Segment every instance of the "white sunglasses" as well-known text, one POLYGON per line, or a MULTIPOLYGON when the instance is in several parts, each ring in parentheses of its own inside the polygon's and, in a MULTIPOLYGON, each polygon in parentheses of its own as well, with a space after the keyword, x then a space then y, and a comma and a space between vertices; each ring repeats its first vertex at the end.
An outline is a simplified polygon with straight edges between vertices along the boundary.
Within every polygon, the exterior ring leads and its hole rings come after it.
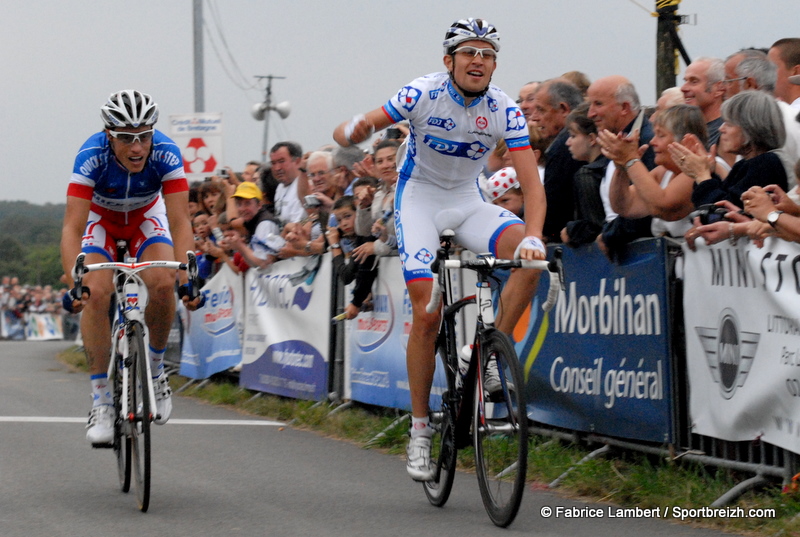
POLYGON ((150 142, 153 139, 154 129, 148 130, 136 133, 114 131, 108 130, 109 134, 123 144, 130 145, 138 141, 143 144, 150 142))
POLYGON ((454 54, 460 54, 471 57, 471 58, 480 55, 482 59, 496 60, 497 56, 496 51, 492 48, 479 48, 471 46, 464 46, 454 50, 454 54))

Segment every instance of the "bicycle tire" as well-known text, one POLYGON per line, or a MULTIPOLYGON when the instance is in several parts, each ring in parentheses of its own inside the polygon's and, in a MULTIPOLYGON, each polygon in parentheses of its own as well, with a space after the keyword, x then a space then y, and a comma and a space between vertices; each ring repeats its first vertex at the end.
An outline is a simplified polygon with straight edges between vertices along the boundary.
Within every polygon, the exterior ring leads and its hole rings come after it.
POLYGON ((116 355, 115 351, 114 364, 114 373, 113 380, 115 416, 113 448, 117 459, 118 471, 118 475, 121 491, 125 493, 129 492, 131 481, 131 440, 127 432, 127 428, 125 422, 125 418, 122 414, 123 387, 122 379, 121 356, 116 355))
POLYGON ((448 364, 445 351, 441 346, 437 353, 444 368, 447 379, 448 390, 442 394, 440 404, 435 408, 431 408, 430 425, 433 431, 433 435, 431 439, 431 462, 436 461, 434 480, 423 483, 425 493, 430 503, 437 507, 443 507, 449 498, 452 489, 457 461, 457 449, 455 443, 455 418, 454 414, 455 402, 453 393, 454 383, 454 374, 453 366, 448 364))
POLYGON ((475 399, 473 407, 473 438, 475 453, 476 471, 483 503, 492 522, 499 527, 505 527, 512 523, 519 509, 524 491, 527 468, 528 436, 528 423, 522 372, 515 350, 507 335, 491 328, 481 339, 481 362, 483 366, 475 386, 475 399), (489 400, 484 385, 486 380, 485 367, 489 361, 496 361, 501 387, 489 400))
POLYGON ((151 440, 150 433, 152 417, 152 407, 149 394, 148 384, 152 382, 148 375, 145 360, 150 360, 144 343, 143 328, 139 322, 131 322, 128 331, 129 340, 130 376, 129 388, 131 396, 131 405, 128 418, 130 426, 130 434, 134 480, 136 486, 139 509, 145 513, 149 507, 150 493, 151 463, 151 440))

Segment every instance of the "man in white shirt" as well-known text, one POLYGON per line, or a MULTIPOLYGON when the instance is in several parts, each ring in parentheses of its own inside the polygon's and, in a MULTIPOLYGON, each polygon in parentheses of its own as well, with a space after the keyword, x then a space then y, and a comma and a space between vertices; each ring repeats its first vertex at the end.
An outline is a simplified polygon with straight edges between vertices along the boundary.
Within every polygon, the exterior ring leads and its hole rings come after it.
POLYGON ((776 97, 790 105, 794 108, 800 110, 800 86, 795 82, 790 82, 790 77, 800 75, 800 38, 784 38, 775 42, 769 50, 768 55, 769 60, 777 66, 777 78, 775 92, 776 97))
POLYGON ((283 224, 300 221, 305 217, 306 213, 299 199, 297 189, 297 180, 300 173, 300 166, 302 155, 302 150, 299 144, 293 142, 285 141, 274 145, 270 152, 270 158, 272 173, 274 177, 279 183, 275 192, 274 201, 275 215, 283 224))

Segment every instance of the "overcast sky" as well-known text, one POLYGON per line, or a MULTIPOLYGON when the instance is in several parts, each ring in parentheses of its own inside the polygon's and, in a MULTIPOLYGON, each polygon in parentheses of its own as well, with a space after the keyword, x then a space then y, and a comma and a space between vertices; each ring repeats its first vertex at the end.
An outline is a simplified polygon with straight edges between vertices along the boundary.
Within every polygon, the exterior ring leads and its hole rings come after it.
MULTIPOLYGON (((379 107, 404 84, 418 76, 442 69, 441 39, 452 21, 469 16, 488 18, 501 32, 502 50, 493 82, 514 97, 525 82, 552 78, 570 70, 582 70, 592 79, 616 73, 632 79, 644 104, 655 103, 655 69, 656 19, 650 16, 655 1, 633 0, 416 1, 354 0, 336 1, 204 0, 205 111, 223 113, 224 164, 240 171, 246 161, 261 158, 265 124, 250 117, 251 107, 264 99, 264 90, 253 77, 270 74, 287 78, 273 81, 273 102, 291 101, 291 114, 283 121, 273 112, 270 123, 269 146, 282 139, 298 140, 307 151, 329 143, 334 126, 355 114, 379 107)), ((122 2, 107 0, 57 0, 26 2, 0 0, 3 30, 0 34, 0 199, 47 203, 63 203, 75 154, 87 137, 102 128, 98 110, 112 91, 133 87, 151 94, 158 102, 162 115, 194 113, 192 0, 122 2)), ((679 32, 691 57, 725 56, 745 46, 767 47, 779 38, 798 36, 798 0, 683 0, 678 13, 696 16, 696 25, 682 25, 679 32)))

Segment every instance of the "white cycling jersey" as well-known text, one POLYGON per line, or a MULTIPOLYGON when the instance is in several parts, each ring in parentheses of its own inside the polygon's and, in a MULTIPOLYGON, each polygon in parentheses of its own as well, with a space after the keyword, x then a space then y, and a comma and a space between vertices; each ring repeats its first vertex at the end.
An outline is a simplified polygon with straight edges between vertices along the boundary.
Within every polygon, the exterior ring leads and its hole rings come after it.
POLYGON ((408 119, 410 128, 406 149, 398 165, 399 175, 395 200, 395 221, 399 252, 406 281, 432 278, 430 267, 443 230, 448 227, 456 232, 456 241, 477 253, 490 252, 496 255, 500 237, 509 226, 524 224, 516 216, 500 207, 484 202, 478 189, 477 178, 483 168, 483 161, 502 138, 510 151, 530 150, 529 136, 524 116, 518 106, 500 89, 491 85, 485 95, 468 104, 452 85, 448 73, 436 73, 419 78, 402 88, 382 109, 393 122, 408 119))
POLYGON ((410 132, 404 160, 399 164, 400 180, 409 179, 430 182, 447 189, 475 181, 483 167, 483 161, 500 140, 504 139, 510 151, 530 148, 529 137, 525 117, 515 102, 497 87, 490 85, 487 93, 466 106, 464 99, 452 85, 448 73, 436 73, 420 77, 404 87, 384 105, 383 110, 393 123, 409 120, 410 132))

